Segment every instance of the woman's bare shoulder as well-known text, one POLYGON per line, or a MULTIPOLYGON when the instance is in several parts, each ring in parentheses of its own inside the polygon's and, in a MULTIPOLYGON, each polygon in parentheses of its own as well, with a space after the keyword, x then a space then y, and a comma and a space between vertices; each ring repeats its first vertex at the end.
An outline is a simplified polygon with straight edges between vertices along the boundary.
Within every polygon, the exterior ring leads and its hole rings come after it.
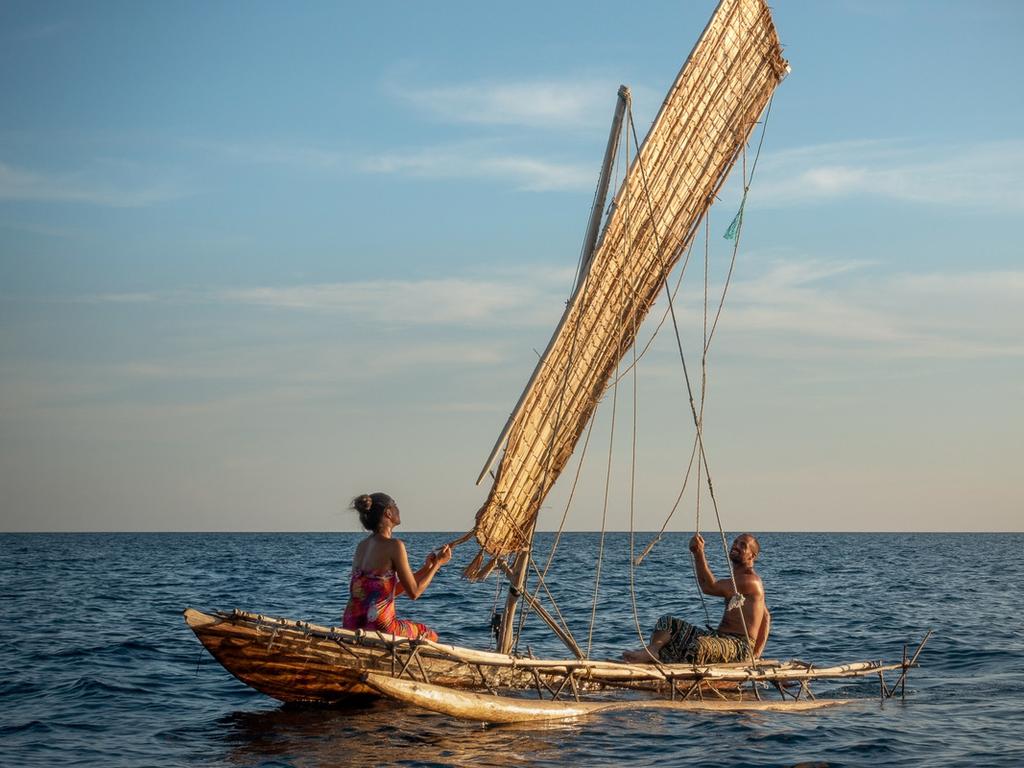
POLYGON ((393 554, 397 555, 406 553, 406 547, 402 539, 392 538, 389 542, 390 549, 393 554))

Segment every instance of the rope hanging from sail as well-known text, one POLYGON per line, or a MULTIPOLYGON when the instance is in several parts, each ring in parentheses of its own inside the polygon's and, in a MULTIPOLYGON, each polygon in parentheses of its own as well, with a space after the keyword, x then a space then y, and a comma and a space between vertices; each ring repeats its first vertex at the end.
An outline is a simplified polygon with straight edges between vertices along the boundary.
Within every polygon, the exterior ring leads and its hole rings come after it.
MULTIPOLYGON (((704 232, 704 257, 702 351, 701 364, 701 388, 699 421, 702 429, 704 416, 707 390, 707 376, 708 324, 707 326, 710 253, 710 217, 707 213, 704 218, 705 223, 704 232)), ((691 554, 690 558, 694 580, 705 617, 705 626, 711 629, 711 619, 703 591, 700 586, 695 557, 691 554)), ((700 505, 702 493, 701 474, 701 466, 699 462, 697 466, 695 516, 695 531, 700 532, 700 505)))
MULTIPOLYGON (((548 475, 551 470, 552 455, 564 412, 563 408, 568 379, 576 352, 582 314, 577 314, 572 333, 567 362, 563 374, 563 386, 559 388, 559 396, 554 427, 545 446, 545 456, 543 464, 542 487, 546 485, 548 475)), ((588 289, 590 284, 585 278, 591 255, 590 249, 596 244, 589 239, 592 234, 596 236, 596 232, 588 232, 581 247, 577 271, 577 279, 570 296, 571 303, 573 293, 580 289, 580 302, 586 304, 589 299, 588 289)), ((553 597, 544 584, 544 577, 537 568, 532 555, 532 534, 530 538, 531 545, 525 551, 525 555, 539 576, 538 592, 543 585, 562 622, 564 630, 571 639, 571 633, 553 597)), ((622 110, 631 111, 631 97, 629 89, 623 86, 618 93, 620 101, 617 105, 617 114, 621 114, 622 110)), ((524 600, 521 605, 521 611, 515 641, 516 648, 526 620, 525 599, 527 584, 523 583, 522 588, 524 600)), ((594 209, 600 204, 602 186, 607 187, 607 179, 603 174, 599 180, 592 205, 592 219, 596 220, 594 209)), ((543 572, 546 573, 553 556, 553 549, 543 572)), ((618 170, 617 157, 615 157, 614 172, 617 180, 618 170)), ((577 472, 577 478, 582 465, 582 458, 577 472)), ((628 148, 627 150, 626 167, 628 167, 628 148)), ((566 520, 564 513, 562 524, 566 520)), ((537 522, 534 517, 534 529, 537 522)), ((587 653, 589 657, 589 639, 587 653)), ((574 639, 571 644, 576 645, 574 639)))
MULTIPOLYGON (((703 439, 703 415, 706 387, 706 360, 711 336, 717 326, 736 261, 742 225, 742 212, 756 163, 756 159, 749 179, 746 170, 746 142, 741 145, 743 160, 743 183, 744 193, 739 212, 734 220, 736 227, 730 239, 734 239, 734 247, 727 279, 711 331, 707 330, 707 282, 708 260, 707 211, 710 206, 710 200, 706 202, 704 213, 706 233, 705 240, 705 271, 704 326, 701 363, 702 382, 701 391, 701 406, 699 415, 694 403, 693 390, 689 377, 673 300, 673 294, 668 288, 667 278, 664 282, 664 288, 668 298, 669 310, 672 320, 695 430, 700 459, 697 466, 698 480, 703 469, 725 554, 728 563, 728 547, 711 476, 703 439)), ((638 157, 638 164, 650 218, 654 219, 653 206, 646 174, 643 164, 638 157)), ((730 602, 730 607, 741 608, 743 599, 737 585, 734 573, 730 566, 729 575, 735 597, 730 602)), ((771 103, 769 99, 757 152, 758 157, 762 146, 771 103)), ((696 526, 699 533, 699 509, 701 486, 698 481, 697 496, 697 515, 696 526)), ((740 609, 740 616, 749 647, 750 638, 744 615, 740 609)), ((632 581, 634 562, 631 539, 631 593, 635 592, 632 581)), ((656 241, 661 239, 655 225, 654 234, 656 241)), ((630 113, 630 124, 635 132, 630 113)), ((755 663, 751 650, 751 663, 755 663)), ((694 574, 696 579, 696 570, 694 564, 694 574)))
MULTIPOLYGON (((617 411, 618 391, 618 376, 615 376, 612 390, 611 419, 609 432, 608 455, 603 496, 601 526, 598 555, 596 564, 593 596, 586 652, 588 658, 590 657, 597 610, 606 536, 611 474, 617 411)), ((622 335, 620 326, 618 341, 621 360, 621 347, 622 335)), ((622 287, 620 282, 619 290, 621 295, 622 287)))
MULTIPOLYGON (((596 411, 590 415, 583 445, 571 488, 553 542, 543 569, 538 575, 539 579, 537 590, 534 594, 535 600, 544 583, 559 545, 580 478, 596 418, 596 411)), ((619 170, 618 155, 615 154, 612 175, 617 187, 619 170)), ((583 243, 577 270, 581 273, 587 243, 583 243)), ((549 599, 561 618, 561 613, 553 597, 548 590, 549 599)), ((589 657, 590 641, 593 629, 592 622, 588 639, 587 657, 589 657)), ((569 632, 568 624, 562 619, 566 632, 569 632)), ((602 549, 599 555, 599 561, 603 554, 603 539, 602 549)), ((599 193, 595 191, 595 204, 599 193)))
MULTIPOLYGON (((669 281, 669 271, 689 249, 700 221, 737 159, 771 94, 788 69, 766 7, 761 0, 724 0, 677 77, 642 147, 637 140, 638 159, 650 163, 650 174, 634 161, 610 210, 600 239, 585 262, 581 258, 575 290, 551 339, 488 458, 480 477, 487 473, 502 444, 506 448, 487 499, 478 510, 474 532, 483 553, 500 558, 527 551, 516 569, 515 585, 521 590, 535 563, 528 550, 542 504, 599 403, 606 396, 610 380, 622 378, 623 352, 633 348, 634 369, 637 357, 637 329, 662 288, 669 296, 669 312, 675 329, 696 432, 693 455, 721 526, 703 433, 703 405, 698 413, 682 347, 669 281), (621 297, 626 293, 632 303, 628 313, 621 297), (622 257, 624 249, 630 252, 629 264, 622 257), (640 195, 642 175, 646 194, 640 195), (653 225, 636 227, 642 220, 653 225)), ((465 574, 472 579, 486 576, 475 559, 465 574)), ((513 625, 509 614, 502 646, 507 649, 513 625)), ((704 353, 714 331, 705 323, 704 353)), ((601 584, 595 581, 595 600, 601 584)))
MULTIPOLYGON (((637 348, 635 341, 637 337, 636 314, 631 311, 632 322, 631 337, 634 341, 631 346, 632 354, 632 363, 630 367, 632 379, 632 409, 629 502, 629 582, 631 605, 635 628, 641 644, 643 644, 643 630, 641 626, 637 602, 635 578, 635 567, 633 561, 635 550, 635 502, 636 480, 637 430, 638 413, 637 348)), ((631 205, 628 196, 623 200, 626 204, 625 227, 628 236, 632 227, 631 205)), ((627 236, 625 240, 627 245, 623 258, 628 260, 630 256, 630 245, 633 241, 627 236)), ((627 130, 625 143, 626 151, 626 162, 628 167, 630 133, 627 130)), ((633 113, 629 108, 628 117, 628 125, 633 128, 633 113)), ((648 219, 652 227, 656 229, 656 224, 649 212, 648 219)), ((634 126, 633 137, 639 147, 634 126)), ((643 165, 638 152, 637 163, 643 165)))
MULTIPOLYGON (((703 443, 703 417, 706 398, 707 376, 707 354, 721 314, 736 260, 742 226, 742 213, 764 139, 764 134, 770 107, 770 100, 758 146, 758 150, 749 178, 746 171, 746 146, 742 144, 744 193, 740 208, 727 234, 735 242, 728 274, 710 330, 708 326, 708 297, 709 243, 707 209, 705 207, 705 252, 703 322, 703 337, 701 361, 701 391, 699 413, 695 406, 681 341, 678 323, 674 308, 674 299, 682 279, 682 273, 674 290, 669 290, 666 277, 664 288, 668 298, 668 308, 662 319, 671 315, 696 431, 694 444, 682 489, 669 517, 673 514, 684 492, 695 457, 699 454, 700 458, 697 464, 697 509, 696 529, 700 530, 701 473, 706 477, 709 492, 726 556, 728 556, 728 548, 703 443)), ((630 591, 635 624, 642 639, 642 634, 636 602, 635 579, 634 568, 659 540, 667 525, 667 520, 657 538, 651 542, 639 558, 635 557, 634 541, 635 529, 634 520, 636 441, 636 366, 639 358, 647 349, 660 328, 661 322, 640 354, 637 354, 635 318, 632 337, 633 358, 626 371, 617 371, 613 379, 612 427, 609 439, 609 452, 602 517, 601 538, 595 576, 594 592, 586 654, 589 658, 592 647, 594 626, 596 621, 596 609, 599 596, 605 539, 607 530, 607 511, 609 500, 615 418, 617 406, 617 386, 622 377, 628 373, 632 373, 634 384, 633 389, 634 407, 632 465, 630 493, 630 591)), ((537 599, 542 588, 546 592, 557 612, 565 630, 568 634, 568 627, 553 597, 545 585, 545 578, 553 557, 555 547, 563 529, 572 499, 571 494, 559 526, 558 536, 543 570, 538 569, 530 553, 525 553, 538 577, 538 586, 533 598, 537 599)), ((653 222, 653 209, 645 171, 642 161, 638 156, 637 161, 647 199, 648 217, 653 222)), ((516 637, 516 647, 527 613, 524 600, 516 637)), ((627 125, 636 139, 636 130, 631 110, 629 108, 627 125)), ((618 359, 622 359, 621 339, 622 335, 620 323, 618 359)), ((706 618, 710 618, 702 593, 700 595, 706 618)), ((660 247, 660 235, 654 223, 654 237, 660 247)), ((692 243, 691 239, 683 268, 688 264, 692 243)), ((735 594, 740 594, 730 569, 730 574, 735 594)), ((582 468, 583 455, 577 468, 576 481, 582 468)), ((588 443, 593 423, 592 417, 587 434, 588 443)), ((626 152, 628 165, 629 144, 627 133, 626 152)), ((549 463, 545 460, 545 471, 549 470, 549 463)), ((555 412, 561 412, 561 401, 555 412)), ((620 298, 624 288, 620 284, 620 298)), ((550 442, 545 449, 550 452, 550 442)), ((573 493, 577 484, 574 480, 573 493)), ((574 337, 578 330, 578 326, 574 331, 574 337)), ((744 618, 744 630, 747 635, 744 618)), ((628 213, 628 200, 626 207, 628 213)))
MULTIPOLYGON (((737 259, 742 229, 742 217, 740 217, 738 226, 733 238, 733 246, 729 267, 712 324, 704 343, 704 355, 709 349, 723 310, 737 259)), ((637 564, 643 561, 662 539, 669 523, 677 509, 686 489, 699 442, 698 436, 695 436, 693 447, 680 491, 673 505, 658 532, 648 544, 637 560, 637 564)), ((743 185, 744 189, 741 207, 743 207, 752 184, 763 145, 773 99, 769 98, 764 118, 761 122, 761 131, 757 147, 748 178, 745 167, 745 146, 744 153, 743 185)), ((666 309, 666 315, 670 313, 678 287, 678 282, 676 288, 669 296, 669 309, 666 309)))

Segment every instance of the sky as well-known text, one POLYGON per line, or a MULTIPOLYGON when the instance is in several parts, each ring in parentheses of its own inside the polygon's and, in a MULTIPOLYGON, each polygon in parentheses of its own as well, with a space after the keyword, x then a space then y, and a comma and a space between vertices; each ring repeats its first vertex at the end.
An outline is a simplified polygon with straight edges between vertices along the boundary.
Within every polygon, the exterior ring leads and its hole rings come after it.
MULTIPOLYGON (((406 531, 467 531, 487 489, 474 480, 565 306, 620 83, 632 87, 635 123, 642 136, 716 4, 710 0, 673 3, 253 3, 1 2, 0 11, 0 531, 355 531, 359 524, 345 505, 355 494, 384 489, 400 502, 406 531)), ((725 530, 1024 531, 1024 496, 1019 481, 1024 429, 1024 100, 1020 86, 1024 5, 1016 2, 777 1, 772 10, 793 73, 777 89, 747 204, 736 268, 707 362, 704 440, 725 530)), ((611 436, 611 396, 601 406, 566 529, 656 530, 673 508, 694 438, 673 337, 666 327, 616 395, 616 432, 611 436), (638 451, 635 476, 630 471, 634 424, 638 451), (612 448, 608 503, 603 488, 612 448)), ((735 173, 696 244, 679 302, 690 373, 698 378, 705 250, 710 296, 720 296, 732 245, 721 237, 739 207, 735 173)), ((541 510, 540 528, 558 527, 570 483, 563 482, 541 510)), ((698 500, 689 490, 668 529, 694 530, 698 500)), ((700 526, 717 527, 705 495, 700 526)))

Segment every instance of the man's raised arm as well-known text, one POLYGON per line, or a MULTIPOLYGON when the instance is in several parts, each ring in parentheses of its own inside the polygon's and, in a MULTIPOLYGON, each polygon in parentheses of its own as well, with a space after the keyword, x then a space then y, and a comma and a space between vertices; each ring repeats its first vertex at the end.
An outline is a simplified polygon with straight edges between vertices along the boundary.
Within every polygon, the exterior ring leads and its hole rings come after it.
POLYGON ((717 581, 707 562, 704 550, 705 544, 703 537, 698 533, 691 538, 689 548, 694 557, 698 582, 702 591, 706 594, 726 598, 732 597, 734 593, 730 580, 717 581))

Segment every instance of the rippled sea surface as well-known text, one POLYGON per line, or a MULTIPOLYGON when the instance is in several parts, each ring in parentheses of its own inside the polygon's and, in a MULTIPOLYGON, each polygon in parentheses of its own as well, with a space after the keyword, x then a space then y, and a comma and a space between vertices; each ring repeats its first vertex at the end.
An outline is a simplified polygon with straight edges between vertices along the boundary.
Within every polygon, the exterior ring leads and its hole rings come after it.
MULTIPOLYGON (((648 765, 747 765, 1024 766, 1024 636, 1019 593, 1024 580, 1024 534, 763 534, 760 563, 775 623, 766 656, 829 662, 900 658, 904 643, 915 644, 929 627, 936 631, 909 678, 906 701, 879 702, 877 679, 819 688, 819 694, 862 698, 846 707, 799 714, 612 713, 553 727, 481 726, 383 702, 344 708, 286 707, 239 683, 207 654, 181 618, 183 608, 247 610, 335 625, 347 597, 347 577, 356 534, 0 534, 0 766, 47 766, 648 765)), ((627 534, 607 535, 597 625, 592 636, 592 657, 607 658, 637 644, 637 620, 646 631, 666 611, 704 623, 682 534, 665 539, 635 574, 636 612, 631 597, 627 534)), ((459 579, 459 567, 472 553, 460 549, 419 602, 400 601, 400 614, 434 624, 445 641, 487 649, 495 583, 471 584, 459 579)), ((550 578, 556 598, 578 640, 587 642, 598 534, 565 534, 550 578)), ((519 649, 545 655, 567 655, 545 627, 530 619, 519 649)), ((414 562, 449 537, 441 533, 404 535, 414 562)), ((709 543, 712 567, 724 575, 724 555, 709 543)), ((551 548, 552 536, 539 535, 539 553, 551 548)), ((722 607, 707 603, 714 622, 722 607)))

